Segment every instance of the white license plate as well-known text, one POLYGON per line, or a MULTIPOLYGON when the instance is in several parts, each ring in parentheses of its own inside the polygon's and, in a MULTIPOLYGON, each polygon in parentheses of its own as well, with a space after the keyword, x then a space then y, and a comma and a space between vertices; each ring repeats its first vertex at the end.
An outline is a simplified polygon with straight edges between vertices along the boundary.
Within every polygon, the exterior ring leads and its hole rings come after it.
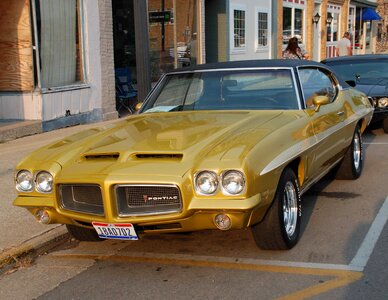
POLYGON ((109 239, 113 239, 134 240, 138 240, 138 237, 134 228, 134 227, 131 223, 121 224, 116 224, 96 222, 91 222, 94 227, 97 233, 100 238, 109 239))

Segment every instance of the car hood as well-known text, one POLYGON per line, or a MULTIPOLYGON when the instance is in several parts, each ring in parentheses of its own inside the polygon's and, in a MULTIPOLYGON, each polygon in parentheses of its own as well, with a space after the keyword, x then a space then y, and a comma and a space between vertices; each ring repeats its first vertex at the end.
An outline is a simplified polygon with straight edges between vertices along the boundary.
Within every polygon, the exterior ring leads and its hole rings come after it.
POLYGON ((355 88, 363 92, 369 96, 373 97, 374 96, 388 96, 388 79, 382 78, 384 79, 376 79, 372 80, 362 79, 360 81, 356 82, 356 84, 355 88))
POLYGON ((245 158, 247 153, 261 140, 267 136, 274 133, 300 117, 300 112, 264 111, 257 111, 251 112, 245 111, 223 112, 217 112, 157 113, 132 116, 115 124, 104 127, 91 129, 79 133, 40 149, 32 154, 27 161, 51 161, 61 165, 63 174, 68 173, 68 177, 75 173, 82 176, 89 174, 127 174, 131 173, 142 174, 159 173, 183 176, 186 171, 204 161, 237 160, 241 163, 245 158))

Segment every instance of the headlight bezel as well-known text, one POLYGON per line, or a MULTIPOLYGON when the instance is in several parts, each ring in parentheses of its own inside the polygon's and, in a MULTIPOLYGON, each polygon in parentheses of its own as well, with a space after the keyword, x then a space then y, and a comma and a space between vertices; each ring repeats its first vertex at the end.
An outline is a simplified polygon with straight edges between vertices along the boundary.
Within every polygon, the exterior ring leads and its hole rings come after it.
POLYGON ((33 171, 26 169, 19 169, 15 171, 15 175, 14 179, 15 185, 16 190, 21 193, 28 193, 37 192, 41 194, 50 194, 53 192, 54 188, 54 175, 50 172, 46 170, 41 170, 33 171), (38 181, 39 181, 39 176, 43 175, 44 174, 48 175, 50 179, 51 177, 50 184, 50 190, 47 190, 43 189, 41 185, 38 181), (26 173, 29 174, 30 180, 29 178, 30 185, 28 189, 25 189, 21 187, 21 183, 20 177, 22 173, 26 173))
POLYGON ((221 188, 224 195, 235 196, 240 195, 245 192, 246 184, 246 179, 244 173, 238 170, 232 169, 228 170, 224 170, 221 175, 221 188), (237 173, 242 181, 242 185, 241 189, 237 192, 235 193, 231 193, 224 185, 225 178, 232 173, 237 173))
POLYGON ((54 186, 54 179, 53 175, 49 172, 45 170, 39 170, 34 173, 34 180, 35 190, 39 193, 48 194, 52 193, 54 186), (47 191, 41 188, 40 184, 38 182, 40 174, 41 176, 44 174, 48 175, 51 179, 50 190, 47 190, 47 191))
POLYGON ((17 191, 25 193, 30 193, 34 191, 34 177, 32 172, 26 169, 17 170, 17 171, 15 175, 15 187, 17 191), (21 188, 21 184, 19 180, 19 175, 20 177, 22 173, 27 173, 30 177, 30 181, 29 179, 30 184, 30 188, 29 189, 25 189, 21 188))
POLYGON ((379 108, 387 108, 388 106, 388 97, 382 97, 378 99, 377 99, 376 103, 377 101, 376 106, 379 108), (379 103, 382 102, 385 101, 385 103, 386 104, 382 105, 379 103))
POLYGON ((219 180, 218 175, 215 171, 211 170, 201 170, 197 172, 196 171, 194 178, 194 185, 196 193, 200 195, 206 196, 210 196, 214 195, 218 192, 219 186, 219 180), (202 175, 204 174, 207 173, 214 177, 215 183, 216 181, 216 186, 213 192, 209 193, 203 192, 200 188, 199 183, 198 185, 198 180, 201 176, 202 175))
POLYGON ((216 172, 218 171, 207 169, 203 169, 198 171, 194 173, 194 189, 197 195, 204 196, 213 196, 220 192, 225 196, 238 196, 246 192, 246 178, 245 174, 242 170, 236 169, 226 169, 216 172), (236 193, 231 193, 228 189, 223 186, 224 178, 229 174, 234 172, 237 173, 241 176, 243 184, 241 189, 236 193), (200 188, 198 183, 198 179, 201 175, 206 173, 210 173, 213 174, 214 179, 217 183, 217 187, 210 193, 206 193, 200 188))

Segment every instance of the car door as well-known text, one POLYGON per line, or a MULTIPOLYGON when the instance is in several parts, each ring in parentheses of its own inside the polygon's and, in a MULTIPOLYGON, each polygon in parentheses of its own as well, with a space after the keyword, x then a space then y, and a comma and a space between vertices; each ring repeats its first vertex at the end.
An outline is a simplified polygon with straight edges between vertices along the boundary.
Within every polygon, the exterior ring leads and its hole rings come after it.
POLYGON ((309 162, 308 173, 309 177, 313 179, 324 174, 336 162, 341 158, 344 147, 345 149, 344 129, 344 121, 346 117, 344 102, 340 95, 340 91, 338 83, 334 77, 325 69, 317 67, 307 67, 298 70, 302 93, 305 104, 305 111, 308 116, 315 135, 315 142, 311 152, 311 156, 309 162), (316 95, 323 96, 327 96, 329 100, 328 104, 320 106, 318 110, 314 105, 312 100, 316 95))

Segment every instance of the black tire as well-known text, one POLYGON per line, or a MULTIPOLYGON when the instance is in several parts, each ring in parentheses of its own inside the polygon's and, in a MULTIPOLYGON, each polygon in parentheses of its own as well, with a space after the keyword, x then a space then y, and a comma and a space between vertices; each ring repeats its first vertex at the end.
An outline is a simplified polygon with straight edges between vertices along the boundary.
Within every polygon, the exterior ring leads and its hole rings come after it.
POLYGON ((73 225, 69 225, 67 224, 66 226, 69 233, 76 239, 80 241, 104 241, 104 239, 99 238, 98 235, 95 230, 78 226, 73 225))
POLYGON ((299 186, 295 173, 290 169, 286 167, 281 176, 272 205, 267 212, 263 220, 259 223, 252 226, 251 230, 255 241, 258 247, 267 250, 285 250, 290 249, 295 246, 299 239, 301 218, 301 202, 299 186))
POLYGON ((360 130, 359 126, 357 126, 353 135, 352 141, 345 155, 338 168, 336 175, 336 179, 352 180, 359 178, 362 172, 364 156, 363 153, 362 139, 360 130))
POLYGON ((382 127, 385 133, 388 133, 388 117, 384 119, 382 125, 382 127))

